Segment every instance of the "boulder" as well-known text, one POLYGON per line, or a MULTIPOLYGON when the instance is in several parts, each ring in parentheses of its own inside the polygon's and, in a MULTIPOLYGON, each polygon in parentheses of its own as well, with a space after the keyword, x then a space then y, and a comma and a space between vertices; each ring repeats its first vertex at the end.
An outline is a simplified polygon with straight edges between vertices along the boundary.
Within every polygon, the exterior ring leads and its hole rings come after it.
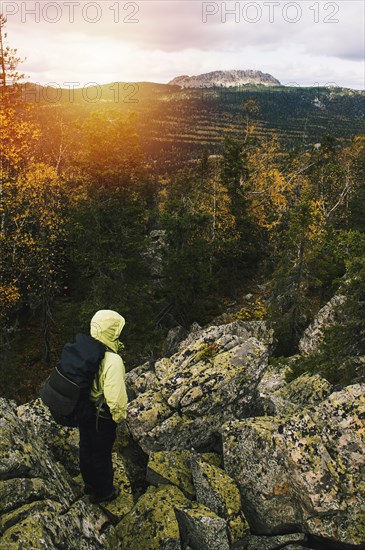
POLYGON ((108 527, 108 519, 99 507, 92 507, 85 498, 80 500, 71 476, 63 466, 56 461, 45 440, 28 419, 23 421, 25 412, 22 408, 18 417, 16 405, 0 398, 0 477, 1 547, 9 549, 26 548, 54 548, 61 545, 65 548, 100 549, 116 548, 116 539, 114 530, 108 527))
POLYGON ((127 374, 127 385, 131 399, 127 424, 119 426, 113 457, 115 482, 122 491, 116 501, 94 506, 82 493, 83 484, 78 469, 78 431, 57 426, 39 400, 19 407, 0 398, 0 548, 23 548, 140 549, 233 550, 297 550, 305 548, 344 550, 365 548, 365 486, 363 481, 365 462, 365 385, 358 383, 335 392, 329 383, 317 375, 306 374, 287 384, 285 376, 293 357, 285 365, 267 366, 272 334, 264 322, 239 322, 203 328, 196 325, 171 357, 161 359, 155 363, 148 362, 127 374))
POLYGON ((263 324, 239 322, 213 327, 196 332, 194 338, 189 337, 180 347, 180 351, 171 357, 157 361, 154 366, 154 372, 158 381, 158 389, 150 390, 138 395, 128 406, 128 425, 133 437, 147 453, 164 450, 181 450, 193 447, 199 450, 209 446, 223 423, 232 418, 241 418, 249 415, 257 398, 257 386, 268 364, 268 344, 270 337, 265 333, 263 324), (266 344, 252 334, 262 337, 266 344))
POLYGON ((49 410, 39 398, 30 403, 17 407, 17 414, 23 423, 36 433, 36 437, 47 443, 47 448, 52 454, 55 460, 63 466, 71 476, 77 475, 79 471, 79 434, 77 428, 69 428, 61 426, 54 421, 49 410))
POLYGON ((36 501, 5 515, 0 522, 4 531, 1 538, 1 547, 7 550, 47 548, 51 549, 60 548, 76 548, 84 550, 112 550, 118 547, 118 541, 112 527, 106 524, 106 518, 96 506, 94 512, 84 501, 77 501, 66 510, 57 502, 45 499, 41 501, 36 501))
POLYGON ((234 421, 229 423, 224 427, 223 436, 223 446, 225 471, 235 480, 240 490, 243 510, 251 528, 255 533, 267 535, 300 530, 300 517, 296 503, 296 496, 290 488, 290 476, 291 472, 287 471, 279 456, 275 436, 279 432, 281 421, 276 417, 259 417, 242 421, 234 421))
POLYGON ((155 375, 149 362, 147 362, 142 365, 138 367, 127 373, 125 378, 127 391, 130 399, 134 399, 138 395, 145 392, 150 390, 154 390, 158 389, 158 381, 155 375))
POLYGON ((330 394, 333 388, 329 382, 318 374, 312 375, 305 373, 289 383, 283 385, 274 391, 270 393, 266 390, 266 394, 260 392, 261 403, 265 414, 272 415, 287 415, 301 410, 306 407, 312 407, 324 401, 330 394))
POLYGON ((229 550, 229 543, 226 530, 226 521, 218 516, 202 504, 194 503, 188 507, 176 507, 175 511, 180 529, 181 538, 185 548, 188 544, 193 550, 229 550))
POLYGON ((296 530, 344 544, 357 545, 365 541, 364 511, 365 507, 365 487, 363 481, 363 473, 365 461, 364 421, 365 409, 365 386, 357 384, 332 394, 324 401, 315 407, 288 416, 260 417, 226 423, 223 432, 224 469, 237 483, 240 489, 243 509, 250 525, 257 534, 278 534, 296 530))
POLYGON ((259 398, 257 402, 257 406, 252 415, 253 416, 271 415, 275 414, 275 406, 272 401, 271 396, 278 390, 287 385, 286 378, 287 373, 290 371, 290 367, 286 364, 280 364, 269 365, 263 374, 259 382, 257 389, 259 398))
POLYGON ((241 510, 241 497, 237 486, 234 480, 222 469, 205 461, 196 453, 192 451, 191 458, 191 464, 194 484, 196 491, 196 498, 198 502, 204 505, 219 516, 227 520, 227 531, 230 544, 233 544, 246 536, 249 532, 249 526, 241 510))
MULTIPOLYGON (((69 479, 70 486, 74 494, 78 497, 82 496, 83 483, 79 471, 79 434, 77 429, 64 427, 58 424, 53 420, 48 408, 44 406, 41 400, 38 399, 30 403, 21 406, 17 408, 17 414, 27 428, 28 429, 33 429, 37 437, 46 443, 47 449, 51 454, 53 459, 58 463, 61 468, 65 467, 67 473, 74 477, 74 480, 69 479)), ((106 506, 108 511, 120 519, 129 512, 134 503, 131 485, 124 462, 118 454, 113 452, 114 484, 120 489, 120 495, 116 500, 106 506)))
POLYGON ((146 492, 138 501, 132 510, 120 521, 116 527, 116 532, 121 542, 121 547, 133 550, 146 549, 153 550, 157 549, 172 550, 181 550, 179 529, 174 510, 175 507, 184 507, 188 505, 189 501, 177 487, 170 485, 163 485, 159 487, 149 487, 146 492))
POLYGON ((291 533, 286 535, 266 536, 251 535, 247 537, 242 541, 234 546, 234 550, 277 550, 283 548, 286 550, 303 550, 304 546, 301 543, 305 544, 305 548, 309 548, 307 545, 307 536, 303 533, 291 533))
POLYGON ((172 355, 177 352, 179 348, 179 344, 187 337, 187 331, 181 326, 177 326, 171 329, 170 329, 165 339, 163 351, 165 356, 168 357, 172 355))
POLYGON ((190 461, 190 451, 162 451, 160 452, 152 452, 149 458, 146 477, 148 482, 154 485, 167 484, 171 484, 177 486, 183 492, 185 496, 191 499, 195 498, 195 489, 193 483, 190 461))
POLYGON ((326 304, 320 309, 313 321, 305 331, 299 343, 298 347, 301 354, 306 355, 310 355, 317 352, 322 341, 326 330, 337 322, 341 321, 341 307, 347 298, 343 295, 336 295, 326 304))

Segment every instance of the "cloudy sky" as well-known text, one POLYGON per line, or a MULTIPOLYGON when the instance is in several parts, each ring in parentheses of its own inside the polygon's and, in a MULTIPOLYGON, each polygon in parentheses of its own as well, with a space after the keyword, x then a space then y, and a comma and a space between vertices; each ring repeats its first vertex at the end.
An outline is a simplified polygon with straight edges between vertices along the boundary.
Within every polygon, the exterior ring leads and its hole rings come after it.
POLYGON ((70 82, 85 86, 90 83, 106 83, 116 81, 150 81, 166 83, 175 76, 183 74, 192 75, 216 70, 235 69, 255 69, 272 74, 283 83, 312 86, 331 84, 359 89, 365 89, 364 41, 365 37, 365 2, 361 0, 303 0, 289 1, 271 0, 241 1, 161 0, 138 0, 130 2, 102 0, 10 1, 2 0, 2 11, 7 17, 8 42, 25 59, 22 68, 32 82, 64 84, 70 82))

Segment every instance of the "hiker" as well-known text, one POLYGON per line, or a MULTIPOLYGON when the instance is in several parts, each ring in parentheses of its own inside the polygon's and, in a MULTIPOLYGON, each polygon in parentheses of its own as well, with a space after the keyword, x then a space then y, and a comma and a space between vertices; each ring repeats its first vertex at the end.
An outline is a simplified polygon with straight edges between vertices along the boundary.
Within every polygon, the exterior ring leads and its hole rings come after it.
POLYGON ((99 310, 92 319, 90 326, 90 333, 92 337, 106 346, 106 351, 92 385, 89 399, 95 404, 96 412, 94 416, 79 422, 80 444, 80 469, 84 483, 84 491, 89 497, 91 502, 96 503, 112 500, 118 496, 118 490, 113 485, 112 449, 116 436, 116 426, 126 419, 127 396, 125 385, 125 370, 122 358, 117 354, 123 346, 119 340, 120 334, 125 324, 125 319, 115 311, 107 310, 99 310))

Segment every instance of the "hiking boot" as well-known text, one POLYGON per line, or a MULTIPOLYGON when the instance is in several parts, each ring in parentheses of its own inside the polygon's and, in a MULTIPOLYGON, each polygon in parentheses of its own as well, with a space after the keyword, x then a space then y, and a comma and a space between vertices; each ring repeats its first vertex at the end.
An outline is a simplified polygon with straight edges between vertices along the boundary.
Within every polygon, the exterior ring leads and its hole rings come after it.
POLYGON ((90 495, 89 499, 91 503, 96 504, 104 502, 109 502, 117 498, 120 492, 119 488, 115 486, 114 485, 112 492, 108 495, 104 496, 90 495))

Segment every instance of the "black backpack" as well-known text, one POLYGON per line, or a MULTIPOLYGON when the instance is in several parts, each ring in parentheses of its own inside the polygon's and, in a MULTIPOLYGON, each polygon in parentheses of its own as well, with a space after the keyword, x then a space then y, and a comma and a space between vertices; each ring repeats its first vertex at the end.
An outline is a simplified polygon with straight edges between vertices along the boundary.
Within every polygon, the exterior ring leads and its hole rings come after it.
POLYGON ((60 361, 53 369, 50 375, 40 390, 40 396, 43 402, 49 409, 55 421, 63 426, 76 427, 80 422, 91 419, 95 414, 95 407, 90 400, 89 396, 94 378, 107 349, 105 345, 86 334, 78 334, 74 342, 68 343, 63 348, 60 361))

